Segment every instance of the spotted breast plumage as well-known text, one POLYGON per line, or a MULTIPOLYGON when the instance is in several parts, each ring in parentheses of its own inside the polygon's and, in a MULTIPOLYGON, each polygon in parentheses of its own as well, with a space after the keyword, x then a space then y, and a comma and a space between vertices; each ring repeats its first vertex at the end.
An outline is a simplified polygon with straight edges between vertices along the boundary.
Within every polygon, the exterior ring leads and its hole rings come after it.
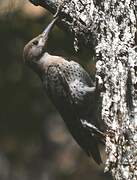
POLYGON ((48 35, 56 20, 55 18, 48 26, 44 32, 32 40, 25 46, 24 51, 24 57, 25 63, 29 65, 39 76, 43 83, 44 89, 55 106, 61 115, 68 129, 76 141, 89 156, 92 156, 95 161, 99 164, 102 162, 98 146, 99 141, 96 137, 96 135, 83 125, 83 122, 87 122, 99 129, 99 125, 96 117, 95 94, 95 88, 92 80, 89 75, 84 69, 81 65, 76 62, 72 61, 67 61, 64 57, 50 55, 46 50, 45 46, 46 46, 48 35))

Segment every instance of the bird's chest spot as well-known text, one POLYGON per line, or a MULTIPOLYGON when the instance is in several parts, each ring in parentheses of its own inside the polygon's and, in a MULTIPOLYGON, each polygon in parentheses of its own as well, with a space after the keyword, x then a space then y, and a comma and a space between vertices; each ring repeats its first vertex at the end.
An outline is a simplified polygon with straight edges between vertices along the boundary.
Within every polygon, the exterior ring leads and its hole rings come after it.
POLYGON ((70 87, 71 95, 73 98, 76 104, 77 103, 83 102, 85 95, 86 95, 84 91, 83 90, 83 83, 76 79, 70 83, 70 87))
POLYGON ((46 88, 46 91, 53 95, 58 96, 62 96, 63 92, 63 87, 61 82, 60 79, 58 70, 51 68, 50 70, 50 74, 49 71, 44 78, 43 85, 44 83, 44 88, 46 88))

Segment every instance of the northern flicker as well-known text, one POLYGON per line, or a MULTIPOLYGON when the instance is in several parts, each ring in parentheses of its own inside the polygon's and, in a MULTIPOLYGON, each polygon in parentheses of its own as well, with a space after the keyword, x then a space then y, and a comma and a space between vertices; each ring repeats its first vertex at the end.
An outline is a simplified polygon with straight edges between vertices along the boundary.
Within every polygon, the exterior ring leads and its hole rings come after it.
POLYGON ((96 135, 99 131, 99 124, 98 124, 95 112, 96 112, 95 99, 95 87, 93 86, 93 82, 88 73, 84 70, 82 66, 76 62, 72 61, 68 61, 64 58, 59 56, 50 55, 47 51, 47 42, 49 34, 57 19, 56 17, 52 21, 42 33, 30 41, 24 48, 23 56, 25 63, 35 71, 39 76, 42 82, 44 89, 51 100, 61 115, 68 129, 73 137, 76 141, 87 154, 88 156, 92 156, 95 161, 99 164, 102 162, 98 146, 99 141, 96 135), (85 122, 90 123, 93 127, 93 131, 85 127, 85 122))

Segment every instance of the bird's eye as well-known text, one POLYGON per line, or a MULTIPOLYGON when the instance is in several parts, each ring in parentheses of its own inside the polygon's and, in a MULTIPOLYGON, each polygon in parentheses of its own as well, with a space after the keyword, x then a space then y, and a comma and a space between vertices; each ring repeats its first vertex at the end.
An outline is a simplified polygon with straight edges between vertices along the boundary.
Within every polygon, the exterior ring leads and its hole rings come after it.
POLYGON ((36 39, 34 42, 33 40, 33 45, 38 45, 38 41, 36 39))

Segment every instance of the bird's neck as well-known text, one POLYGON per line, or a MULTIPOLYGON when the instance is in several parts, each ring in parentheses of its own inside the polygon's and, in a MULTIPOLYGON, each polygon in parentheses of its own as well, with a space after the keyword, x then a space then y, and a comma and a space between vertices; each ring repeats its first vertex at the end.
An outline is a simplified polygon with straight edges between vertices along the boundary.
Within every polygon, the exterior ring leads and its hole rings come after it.
POLYGON ((38 65, 41 70, 42 71, 47 72, 47 71, 50 65, 51 66, 61 65, 65 62, 68 63, 65 59, 59 56, 50 55, 49 53, 45 52, 38 62, 38 65))
POLYGON ((41 57, 39 60, 36 60, 36 59, 32 61, 28 64, 33 70, 34 71, 38 74, 40 78, 42 77, 45 72, 45 68, 46 64, 45 66, 46 62, 45 64, 48 55, 49 55, 46 51, 41 57))
MULTIPOLYGON (((44 77, 47 72, 50 66, 57 66, 55 65, 60 66, 62 66, 62 64, 67 63, 69 62, 67 61, 63 58, 59 56, 55 56, 48 54, 50 53, 45 52, 37 62, 36 60, 35 67, 36 65, 35 70, 40 76, 41 77, 43 77, 44 74, 44 77)), ((34 70, 34 67, 33 68, 34 70)))
POLYGON ((51 55, 49 53, 45 52, 38 62, 38 66, 41 72, 45 73, 46 72, 48 67, 49 61, 51 55))

